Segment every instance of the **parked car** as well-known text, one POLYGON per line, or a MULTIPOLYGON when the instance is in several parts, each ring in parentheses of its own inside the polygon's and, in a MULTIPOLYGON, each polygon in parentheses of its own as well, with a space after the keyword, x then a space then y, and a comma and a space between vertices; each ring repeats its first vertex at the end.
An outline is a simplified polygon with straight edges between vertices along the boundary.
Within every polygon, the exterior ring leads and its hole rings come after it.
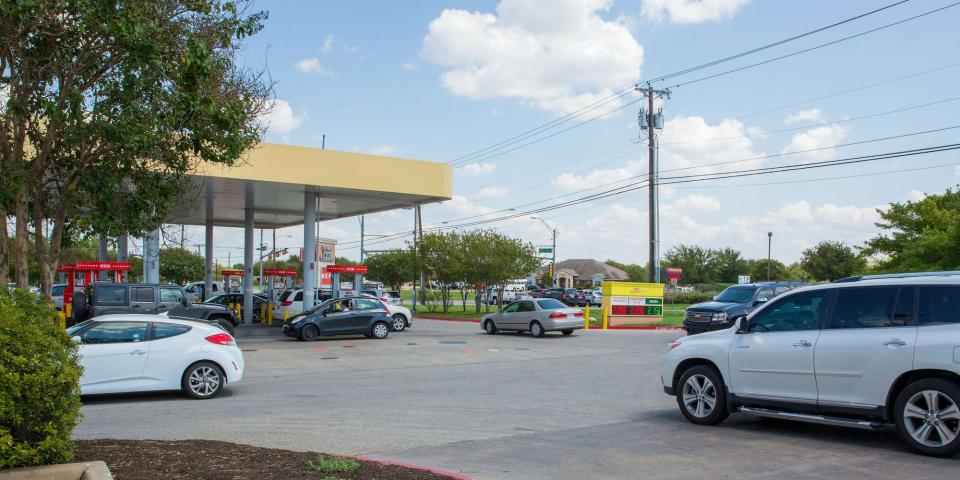
POLYGON ((396 291, 384 291, 381 300, 385 299, 385 303, 389 305, 402 305, 402 298, 400 292, 396 291))
POLYGON ((68 328, 67 332, 78 345, 79 362, 84 370, 79 384, 82 395, 151 391, 178 390, 195 399, 210 399, 220 394, 225 386, 239 382, 244 374, 244 358, 233 337, 218 326, 193 319, 178 318, 166 315, 118 314, 98 316, 68 328))
POLYGON ((365 336, 380 339, 386 338, 390 331, 391 318, 389 317, 387 308, 378 299, 362 298, 346 298, 326 301, 289 319, 283 326, 283 334, 305 341, 314 340, 320 336, 345 335, 361 334, 365 336))
POLYGON ((56 310, 60 311, 64 311, 64 307, 63 296, 64 292, 68 285, 69 284, 63 283, 59 283, 51 285, 51 297, 55 304, 56 310))
MULTIPOLYGON (((230 305, 240 305, 242 310, 244 301, 243 294, 235 293, 231 293, 229 294, 221 294, 213 297, 202 303, 207 304, 220 305, 230 307, 230 305)), ((262 306, 271 304, 266 297, 254 294, 253 297, 253 321, 259 323, 263 320, 260 317, 262 306)))
MULTIPOLYGON (((303 289, 295 289, 293 290, 287 290, 282 293, 275 304, 273 315, 275 320, 282 320, 286 317, 289 318, 294 316, 303 311, 303 289)), ((315 289, 315 302, 321 302, 330 299, 332 295, 331 290, 321 289, 315 289)))
MULTIPOLYGON (((206 297, 205 290, 205 282, 203 281, 188 282, 184 287, 184 291, 189 302, 199 303, 205 301, 206 297)), ((211 283, 211 298, 216 295, 226 293, 223 282, 215 281, 211 283)))
POLYGON ((555 299, 529 299, 511 303, 498 312, 485 315, 481 322, 481 327, 486 333, 491 335, 508 330, 522 332, 528 331, 535 337, 541 337, 550 331, 560 331, 565 335, 570 335, 576 330, 584 327, 583 311, 577 308, 572 308, 555 299))
POLYGON ((600 287, 592 289, 589 293, 590 293, 589 298, 591 306, 592 305, 598 306, 602 305, 602 291, 600 287))
POLYGON ((760 416, 873 429, 894 425, 905 443, 925 455, 950 456, 960 451, 960 272, 950 273, 882 275, 858 277, 839 282, 796 289, 768 302, 745 317, 738 317, 732 328, 679 339, 672 344, 664 359, 661 377, 665 393, 675 395, 682 414, 692 423, 710 425, 723 421, 730 413, 739 412, 760 416))
POLYGON ((541 297, 542 298, 552 298, 560 301, 569 306, 574 306, 578 303, 576 298, 577 292, 575 288, 550 288, 545 291, 541 297))
POLYGON ((483 290, 480 295, 480 302, 485 304, 494 305, 500 303, 500 296, 502 292, 502 302, 507 303, 524 299, 532 299, 533 297, 525 289, 507 287, 503 289, 503 291, 495 287, 489 287, 483 290))
POLYGON ((683 325, 689 335, 710 331, 729 328, 736 317, 746 315, 762 304, 779 295, 789 291, 807 285, 801 282, 758 282, 747 284, 739 284, 728 287, 711 301, 691 305, 686 309, 683 325))
POLYGON ((168 313, 173 316, 203 320, 219 324, 231 334, 240 322, 233 311, 223 305, 205 304, 195 304, 188 302, 181 287, 171 284, 167 285, 159 284, 97 282, 87 289, 75 292, 72 299, 73 305, 72 309, 73 323, 78 323, 84 320, 104 315, 121 314, 153 314, 168 313))
POLYGON ((584 290, 578 289, 575 298, 576 302, 576 306, 580 307, 584 307, 589 305, 592 294, 584 290))
POLYGON ((365 294, 360 298, 367 298, 376 300, 383 304, 384 308, 386 308, 391 319, 391 329, 394 331, 402 331, 412 326, 412 312, 407 308, 401 305, 394 305, 384 301, 382 297, 379 298, 373 295, 365 294))

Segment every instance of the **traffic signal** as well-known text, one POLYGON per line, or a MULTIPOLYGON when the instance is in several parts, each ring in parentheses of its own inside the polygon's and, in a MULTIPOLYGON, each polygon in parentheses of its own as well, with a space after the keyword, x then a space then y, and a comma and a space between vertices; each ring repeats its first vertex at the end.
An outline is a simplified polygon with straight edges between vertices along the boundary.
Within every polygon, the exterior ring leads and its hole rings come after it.
POLYGON ((552 278, 553 277, 553 273, 554 267, 552 262, 548 264, 548 276, 552 278))

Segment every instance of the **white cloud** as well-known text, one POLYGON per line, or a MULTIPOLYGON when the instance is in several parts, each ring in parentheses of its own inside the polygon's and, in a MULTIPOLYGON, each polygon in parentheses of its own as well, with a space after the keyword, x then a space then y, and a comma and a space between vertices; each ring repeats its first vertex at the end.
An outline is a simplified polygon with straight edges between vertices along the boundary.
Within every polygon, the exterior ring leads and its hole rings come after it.
POLYGON ((829 160, 835 158, 836 154, 835 149, 831 147, 836 145, 846 136, 848 129, 835 124, 819 127, 799 133, 793 136, 790 143, 780 153, 786 153, 803 152, 794 157, 803 160, 814 161, 829 160), (815 151, 809 151, 807 150, 820 149, 815 151))
POLYGON ((482 163, 470 163, 456 169, 460 174, 467 176, 479 176, 491 174, 496 170, 497 164, 492 162, 486 162, 482 163))
POLYGON ((294 65, 295 69, 303 73, 312 74, 317 74, 323 76, 333 76, 333 72, 322 65, 320 59, 317 57, 312 57, 299 60, 294 65))
POLYGON ((697 212, 710 212, 720 210, 721 206, 720 201, 714 197, 694 194, 685 196, 677 200, 673 204, 673 208, 680 210, 689 210, 697 212))
POLYGON ((295 113, 293 108, 288 101, 278 99, 273 102, 270 112, 259 119, 267 128, 268 132, 279 135, 285 140, 289 139, 289 134, 300 127, 308 117, 305 112, 295 113))
POLYGON ((824 117, 823 113, 817 108, 812 108, 799 111, 791 114, 786 117, 785 121, 786 125, 803 122, 819 122, 823 121, 824 117))
MULTIPOLYGON (((614 0, 502 0, 496 8, 496 14, 448 9, 430 23, 429 30, 423 41, 423 56, 430 61, 449 68, 441 77, 442 84, 454 94, 473 99, 507 97, 520 99, 525 104, 558 114, 569 113, 608 93, 610 85, 624 85, 637 81, 643 61, 643 47, 636 41, 627 25, 618 20, 607 21, 599 15, 608 10, 614 0)), ((612 102, 608 108, 615 108, 619 102, 612 102)))
POLYGON ((406 63, 402 63, 401 67, 405 70, 410 71, 415 71, 418 69, 418 65, 408 62, 404 62, 406 63))
POLYGON ((323 43, 321 47, 321 52, 328 53, 333 50, 333 46, 335 39, 334 35, 328 34, 323 43))
POLYGON ((954 170, 955 174, 955 180, 958 186, 960 186, 960 166, 956 166, 954 170))
MULTIPOLYGON (((579 175, 571 173, 564 173, 551 179, 551 184, 554 188, 569 190, 579 190, 597 187, 611 183, 629 179, 636 176, 641 173, 641 162, 630 162, 626 167, 610 169, 595 170, 585 175, 579 175)), ((611 188, 630 184, 625 182, 617 185, 611 185, 611 188)), ((638 178, 637 181, 643 180, 638 178)))
POLYGON ((927 195, 922 191, 915 189, 911 189, 903 199, 913 202, 918 202, 924 199, 927 195))
POLYGON ((699 23, 714 20, 723 20, 732 18, 737 11, 749 2, 749 0, 643 0, 641 13, 650 20, 659 23, 667 21, 672 23, 685 24, 699 23))
POLYGON ((499 186, 490 186, 480 189, 477 193, 477 198, 498 198, 506 196, 510 192, 507 189, 499 186))
POLYGON ((376 146, 370 149, 369 152, 374 155, 384 155, 382 156, 390 155, 396 152, 396 147, 384 145, 385 146, 376 146))

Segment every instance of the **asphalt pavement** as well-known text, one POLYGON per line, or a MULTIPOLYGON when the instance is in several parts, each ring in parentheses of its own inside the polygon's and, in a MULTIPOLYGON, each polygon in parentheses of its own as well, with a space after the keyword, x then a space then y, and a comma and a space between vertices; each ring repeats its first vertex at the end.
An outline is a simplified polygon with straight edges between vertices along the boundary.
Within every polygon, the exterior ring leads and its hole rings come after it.
POLYGON ((888 479, 953 477, 960 461, 918 457, 901 445, 894 432, 872 432, 760 419, 735 414, 719 427, 698 427, 683 420, 672 397, 663 394, 659 381, 660 358, 667 344, 681 333, 668 331, 579 331, 567 338, 556 333, 540 339, 509 333, 490 336, 481 333, 478 323, 420 320, 409 331, 392 333, 384 340, 349 337, 306 343, 261 333, 239 340, 248 366, 243 382, 228 387, 220 398, 207 401, 189 400, 176 393, 85 398, 84 419, 74 433, 77 438, 180 439, 201 438, 288 449, 358 455, 437 468, 482 479, 684 479, 719 478, 888 479))

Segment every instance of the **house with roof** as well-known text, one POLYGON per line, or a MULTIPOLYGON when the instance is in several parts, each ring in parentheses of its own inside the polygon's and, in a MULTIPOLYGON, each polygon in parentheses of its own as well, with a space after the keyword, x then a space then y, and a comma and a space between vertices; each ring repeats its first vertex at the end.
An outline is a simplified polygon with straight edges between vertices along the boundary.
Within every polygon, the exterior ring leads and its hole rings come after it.
POLYGON ((595 286, 599 286, 602 281, 625 281, 629 278, 627 272, 600 261, 589 259, 570 259, 557 262, 555 272, 558 287, 576 287, 585 288, 595 286))

